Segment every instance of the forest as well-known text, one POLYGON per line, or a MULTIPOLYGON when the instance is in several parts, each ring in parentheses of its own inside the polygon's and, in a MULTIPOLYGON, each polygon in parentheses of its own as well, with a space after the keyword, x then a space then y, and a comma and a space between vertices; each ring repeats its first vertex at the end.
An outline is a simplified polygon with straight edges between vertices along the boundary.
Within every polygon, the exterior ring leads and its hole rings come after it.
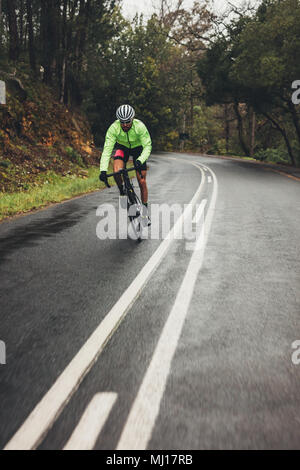
MULTIPOLYGON (((253 3, 249 2, 239 9, 229 4, 225 14, 217 14, 207 0, 195 1, 191 8, 185 9, 183 0, 161 0, 156 12, 147 21, 141 16, 136 16, 133 21, 127 20, 122 13, 122 0, 0 0, 0 75, 2 80, 14 78, 22 89, 24 73, 31 83, 42 84, 51 89, 58 103, 70 110, 78 110, 87 117, 96 147, 102 147, 106 130, 115 117, 115 108, 122 103, 130 103, 135 107, 137 116, 146 123, 151 133, 155 150, 185 150, 210 154, 247 156, 261 160, 300 165, 300 128, 297 84, 300 79, 300 2, 296 0, 265 0, 253 3)), ((6 138, 2 120, 0 141, 6 138)))

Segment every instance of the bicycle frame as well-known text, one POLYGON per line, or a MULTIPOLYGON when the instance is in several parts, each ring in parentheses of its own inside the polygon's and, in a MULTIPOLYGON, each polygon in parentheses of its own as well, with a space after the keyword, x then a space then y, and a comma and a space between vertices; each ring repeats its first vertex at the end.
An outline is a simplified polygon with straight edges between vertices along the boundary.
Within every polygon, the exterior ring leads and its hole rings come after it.
POLYGON ((132 184, 128 174, 131 171, 136 171, 136 168, 133 167, 128 169, 124 168, 119 170, 119 171, 109 174, 107 174, 107 177, 110 177, 118 175, 122 175, 123 177, 125 187, 125 191, 130 205, 138 203, 140 203, 140 201, 137 195, 134 190, 133 184, 132 184))
POLYGON ((142 206, 141 202, 139 198, 135 192, 133 185, 129 177, 128 173, 131 171, 136 171, 136 168, 133 167, 128 169, 124 168, 118 171, 107 175, 107 177, 111 177, 117 175, 122 175, 124 183, 126 196, 127 196, 127 205, 128 217, 138 241, 141 241, 141 237, 142 227, 140 219, 142 212, 142 206))

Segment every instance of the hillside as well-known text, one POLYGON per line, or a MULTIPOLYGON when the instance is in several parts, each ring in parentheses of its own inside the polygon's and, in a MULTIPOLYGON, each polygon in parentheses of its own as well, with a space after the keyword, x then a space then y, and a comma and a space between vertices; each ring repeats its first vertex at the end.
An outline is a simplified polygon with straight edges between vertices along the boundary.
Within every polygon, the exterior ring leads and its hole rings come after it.
POLYGON ((7 105, 0 105, 0 191, 7 193, 22 191, 26 190, 33 186, 43 185, 53 175, 60 175, 64 176, 77 175, 85 179, 87 173, 86 168, 94 165, 98 165, 100 154, 95 148, 89 124, 85 116, 78 109, 69 109, 58 101, 54 91, 43 83, 41 76, 33 80, 24 64, 23 68, 0 70, 0 80, 6 81, 7 93, 6 97, 7 105))

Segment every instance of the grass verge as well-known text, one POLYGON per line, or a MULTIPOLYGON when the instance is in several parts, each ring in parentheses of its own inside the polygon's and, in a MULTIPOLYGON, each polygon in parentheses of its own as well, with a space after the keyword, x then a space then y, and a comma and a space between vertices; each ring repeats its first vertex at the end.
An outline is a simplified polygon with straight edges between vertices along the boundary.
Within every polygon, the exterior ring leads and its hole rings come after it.
MULTIPOLYGON (((101 189, 105 187, 104 183, 99 181, 99 166, 87 168, 81 176, 71 175, 63 176, 50 172, 44 174, 44 183, 40 186, 29 185, 26 191, 11 193, 0 193, 0 221, 11 216, 28 212, 34 209, 45 207, 51 203, 57 203, 79 195, 84 194, 101 189)), ((110 185, 115 184, 113 178, 110 178, 110 185)))

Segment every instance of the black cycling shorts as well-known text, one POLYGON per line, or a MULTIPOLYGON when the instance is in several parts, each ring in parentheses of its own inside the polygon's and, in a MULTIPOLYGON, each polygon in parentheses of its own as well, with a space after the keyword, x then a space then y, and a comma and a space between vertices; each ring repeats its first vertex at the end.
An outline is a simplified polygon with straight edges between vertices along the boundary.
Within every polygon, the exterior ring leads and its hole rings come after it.
MULTIPOLYGON (((114 160, 119 159, 125 162, 125 168, 130 156, 132 156, 134 162, 138 159, 141 154, 143 150, 143 147, 141 146, 133 148, 127 148, 127 147, 120 144, 115 145, 115 149, 113 154, 113 158, 114 160)), ((143 163, 141 169, 143 170, 147 170, 147 166, 145 161, 145 163, 143 163)))

